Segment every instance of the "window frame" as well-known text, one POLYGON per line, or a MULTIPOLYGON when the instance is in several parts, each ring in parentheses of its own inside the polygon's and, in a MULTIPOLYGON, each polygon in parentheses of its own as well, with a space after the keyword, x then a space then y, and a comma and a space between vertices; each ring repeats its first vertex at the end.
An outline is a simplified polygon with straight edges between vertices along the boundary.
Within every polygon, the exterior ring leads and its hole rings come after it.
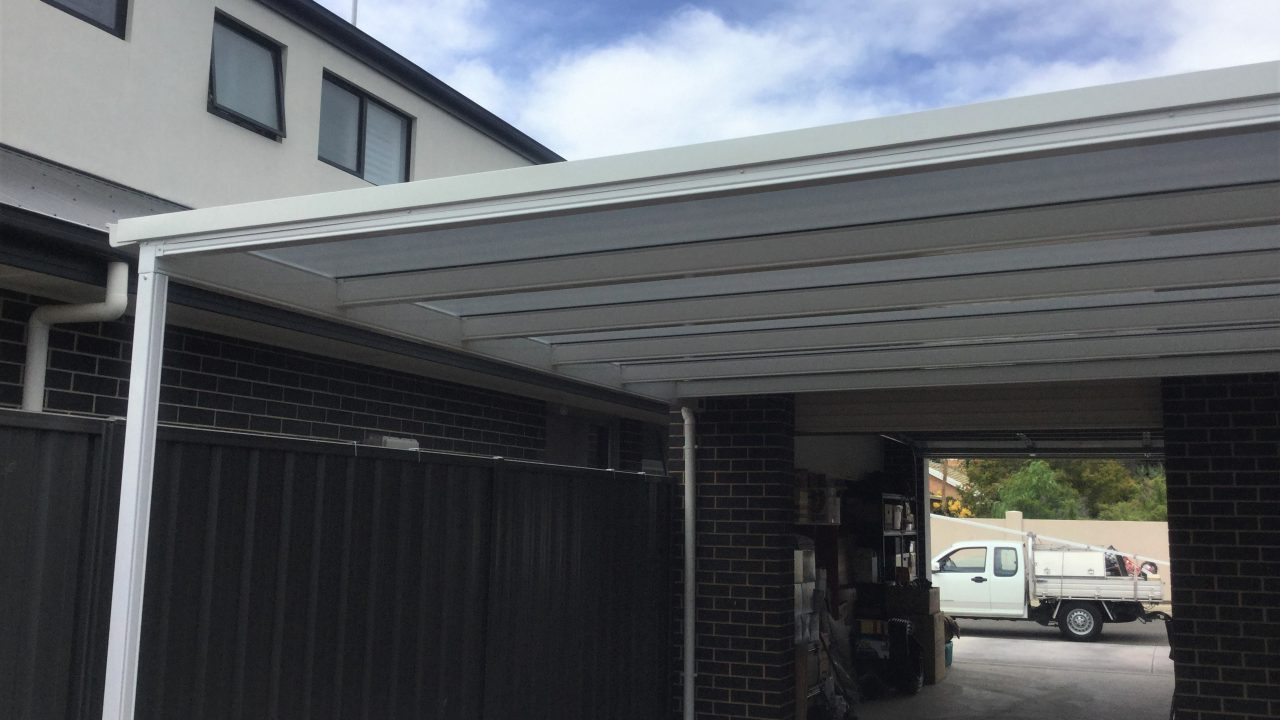
POLYGON ((983 546, 969 546, 956 549, 939 559, 939 573, 976 574, 981 574, 985 573, 988 559, 991 554, 987 548, 983 546), (981 551, 983 560, 981 567, 974 569, 968 565, 961 567, 956 566, 953 561, 950 569, 947 568, 946 564, 954 555, 967 551, 981 551))
POLYGON ((278 129, 270 127, 231 108, 217 103, 216 96, 215 50, 211 36, 207 109, 209 113, 223 118, 270 139, 279 141, 286 137, 285 124, 283 58, 285 46, 220 10, 215 10, 214 25, 220 24, 250 41, 261 46, 270 52, 273 60, 276 110, 278 129))
POLYGON ((992 569, 995 576, 1005 578, 1014 577, 1018 574, 1019 566, 1019 548, 1003 546, 1001 547, 996 547, 993 557, 992 569), (1013 556, 1012 569, 1005 571, 1001 569, 1001 556, 1013 556))
POLYGON ((116 0, 115 27, 108 26, 93 18, 57 0, 42 0, 47 4, 93 26, 121 39, 125 39, 128 11, 130 0, 116 0))
POLYGON ((402 179, 396 182, 409 182, 411 177, 414 117, 361 88, 326 68, 322 73, 321 104, 317 118, 323 118, 323 88, 325 82, 331 82, 339 88, 354 95, 359 100, 356 156, 357 166, 354 170, 323 156, 320 152, 319 138, 317 144, 317 159, 322 162, 375 185, 376 184, 364 177, 365 165, 367 107, 369 103, 375 104, 384 110, 403 119, 406 125, 402 179))

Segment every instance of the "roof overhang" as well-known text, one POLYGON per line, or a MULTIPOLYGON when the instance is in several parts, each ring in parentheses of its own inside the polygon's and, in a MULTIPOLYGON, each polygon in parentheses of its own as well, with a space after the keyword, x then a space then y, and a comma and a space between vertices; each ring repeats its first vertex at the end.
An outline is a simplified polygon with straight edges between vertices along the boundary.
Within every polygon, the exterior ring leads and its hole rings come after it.
POLYGON ((147 244, 164 272, 186 283, 432 346, 440 346, 665 401, 702 396, 1273 371, 1280 365, 1280 63, 1266 63, 688 147, 131 219, 112 228, 113 245, 147 244))

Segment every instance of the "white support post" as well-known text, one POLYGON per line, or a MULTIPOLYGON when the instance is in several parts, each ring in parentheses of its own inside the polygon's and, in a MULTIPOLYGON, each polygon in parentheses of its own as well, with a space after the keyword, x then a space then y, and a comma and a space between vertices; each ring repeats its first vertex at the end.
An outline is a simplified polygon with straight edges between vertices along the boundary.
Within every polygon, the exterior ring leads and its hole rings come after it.
POLYGON ((155 245, 140 245, 137 295, 118 525, 102 720, 133 720, 138 674, 138 664, 157 425, 168 277, 157 269, 155 245))

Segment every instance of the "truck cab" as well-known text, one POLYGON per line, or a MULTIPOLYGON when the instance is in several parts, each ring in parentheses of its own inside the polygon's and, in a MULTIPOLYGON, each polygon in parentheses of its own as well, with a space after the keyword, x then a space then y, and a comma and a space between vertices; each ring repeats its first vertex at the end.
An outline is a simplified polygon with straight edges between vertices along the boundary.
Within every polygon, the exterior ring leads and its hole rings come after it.
POLYGON ((939 588, 942 609, 951 615, 965 617, 1025 619, 1028 611, 1028 586, 1022 545, 1015 541, 972 541, 954 545, 936 557, 933 562, 932 584, 939 588))
POLYGON ((1163 599, 1161 582, 1145 570, 1114 576, 1108 574, 1106 562, 1110 551, 1052 546, 1037 547, 1035 535, 1028 534, 1025 545, 1015 540, 969 541, 955 544, 936 556, 932 564, 932 584, 940 589, 941 611, 957 617, 1032 620, 1046 626, 1057 626, 1065 639, 1091 642, 1099 637, 1104 623, 1169 619, 1165 612, 1149 611, 1145 605, 1159 603, 1163 599))

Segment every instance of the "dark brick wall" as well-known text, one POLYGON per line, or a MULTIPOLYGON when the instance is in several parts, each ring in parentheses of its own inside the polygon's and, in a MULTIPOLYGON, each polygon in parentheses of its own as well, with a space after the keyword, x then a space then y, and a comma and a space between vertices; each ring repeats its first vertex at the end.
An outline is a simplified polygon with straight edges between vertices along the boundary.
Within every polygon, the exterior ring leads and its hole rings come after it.
MULTIPOLYGON (((364 441, 371 433, 414 438, 426 449, 542 460, 545 448, 546 408, 541 401, 172 326, 166 332, 160 415, 161 422, 346 441, 364 441)), ((50 410, 123 416, 126 412, 132 324, 125 321, 56 326, 51 331, 46 407, 50 410)), ((41 300, 0 289, 0 406, 20 406, 26 320, 41 300)))
POLYGON ((1163 392, 1170 543, 1174 575, 1179 579, 1173 594, 1175 678, 1175 705, 1178 720, 1260 719, 1280 717, 1280 373, 1164 379, 1163 392))
MULTIPOLYGON (((792 568, 792 520, 794 453, 794 403, 790 396, 705 399, 697 412, 698 506, 697 716, 700 720, 789 719, 794 715, 794 650, 792 568)), ((683 428, 679 413, 672 414, 669 461, 673 474, 683 482, 683 428)))

